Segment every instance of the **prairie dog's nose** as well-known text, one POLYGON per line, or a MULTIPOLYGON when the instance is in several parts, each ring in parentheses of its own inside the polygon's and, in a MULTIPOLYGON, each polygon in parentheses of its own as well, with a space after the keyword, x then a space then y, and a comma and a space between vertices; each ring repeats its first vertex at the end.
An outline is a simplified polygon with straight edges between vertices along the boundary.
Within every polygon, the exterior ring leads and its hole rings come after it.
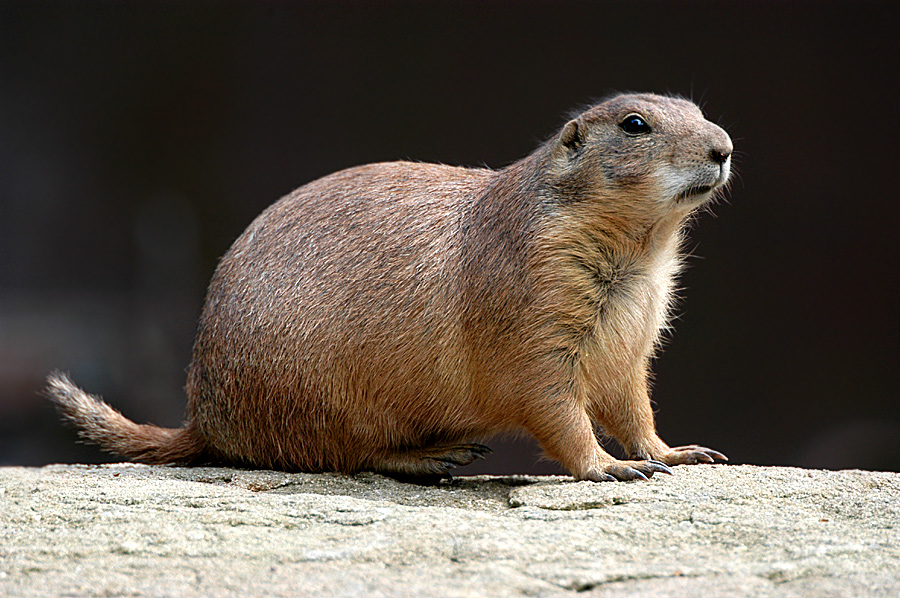
POLYGON ((720 134, 719 138, 714 141, 710 150, 710 158, 719 165, 722 165, 726 163, 730 157, 733 151, 733 145, 731 139, 725 131, 717 127, 716 128, 720 134))
POLYGON ((730 146, 728 149, 720 148, 714 148, 710 150, 710 156, 713 161, 720 165, 724 164, 729 158, 732 152, 730 146))

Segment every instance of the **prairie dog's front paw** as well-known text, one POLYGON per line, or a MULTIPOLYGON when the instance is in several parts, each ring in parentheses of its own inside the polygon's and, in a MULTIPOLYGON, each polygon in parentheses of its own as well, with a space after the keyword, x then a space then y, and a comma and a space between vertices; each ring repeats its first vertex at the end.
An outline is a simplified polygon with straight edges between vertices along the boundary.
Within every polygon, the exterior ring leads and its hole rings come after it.
POLYGON ((654 456, 660 461, 668 465, 694 464, 703 463, 713 463, 718 460, 721 461, 727 461, 728 459, 724 454, 709 448, 697 445, 688 445, 679 447, 672 448, 667 452, 663 454, 654 456))
POLYGON ((596 482, 613 481, 648 480, 656 471, 672 475, 671 470, 662 462, 652 460, 634 461, 621 461, 617 460, 593 469, 579 478, 596 482))

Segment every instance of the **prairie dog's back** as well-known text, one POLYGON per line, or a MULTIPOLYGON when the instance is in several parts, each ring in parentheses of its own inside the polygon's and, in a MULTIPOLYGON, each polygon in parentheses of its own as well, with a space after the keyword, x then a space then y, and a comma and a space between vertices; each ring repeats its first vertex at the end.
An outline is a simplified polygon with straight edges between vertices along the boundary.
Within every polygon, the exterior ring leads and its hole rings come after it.
MULTIPOLYGON (((263 212, 225 255, 212 280, 189 373, 188 392, 203 411, 197 419, 201 426, 214 427, 209 435, 222 439, 249 437, 240 426, 263 415, 278 429, 287 417, 294 421, 301 436, 308 425, 319 436, 324 421, 340 411, 346 436, 364 443, 390 432, 395 413, 417 403, 427 406, 403 429, 392 432, 401 436, 426 437, 434 432, 421 422, 450 421, 442 411, 466 394, 467 376, 459 361, 464 352, 459 339, 458 275, 461 227, 470 202, 481 193, 494 171, 405 162, 366 165, 342 171, 304 186, 263 212), (296 396, 299 405, 275 404, 271 397, 283 394, 296 396), (242 361, 223 368, 220 354, 242 361), (246 399, 238 404, 219 399, 241 395, 246 399), (318 401, 313 397, 322 392, 329 394, 318 401), (302 380, 296 373, 301 360, 302 380), (334 388, 336 381, 343 381, 343 388, 334 388), (238 369, 240 378, 228 374, 238 369)), ((324 456, 330 449, 324 446, 315 448, 324 456)), ((228 442, 219 449, 229 453, 228 442)))

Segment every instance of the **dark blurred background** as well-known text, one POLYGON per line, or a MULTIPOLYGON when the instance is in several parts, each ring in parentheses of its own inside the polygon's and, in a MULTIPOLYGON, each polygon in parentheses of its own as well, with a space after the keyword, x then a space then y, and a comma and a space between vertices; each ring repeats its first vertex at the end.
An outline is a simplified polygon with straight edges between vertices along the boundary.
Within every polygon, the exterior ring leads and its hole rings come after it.
MULTIPOLYGON (((106 457, 78 443, 38 392, 48 370, 60 368, 136 420, 176 426, 183 412, 182 384, 206 284, 220 255, 262 209, 297 186, 338 169, 370 161, 408 159, 500 168, 525 155, 562 124, 568 111, 616 90, 671 92, 691 97, 735 139, 737 174, 728 199, 697 220, 690 237, 691 258, 673 335, 657 362, 654 393, 661 435, 671 444, 703 443, 746 463, 900 470, 900 304, 898 56, 897 3, 618 2, 412 3, 13 2, 0 3, 0 464, 93 462, 106 457)), ((497 454, 463 472, 551 472, 531 441, 493 442, 497 454)))

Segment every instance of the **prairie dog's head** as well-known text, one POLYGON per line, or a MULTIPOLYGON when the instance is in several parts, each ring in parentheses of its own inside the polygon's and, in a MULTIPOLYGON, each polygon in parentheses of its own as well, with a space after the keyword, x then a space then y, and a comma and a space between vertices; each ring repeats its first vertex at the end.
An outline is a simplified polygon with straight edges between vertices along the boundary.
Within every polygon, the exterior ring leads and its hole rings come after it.
POLYGON ((572 193, 577 198, 621 199, 633 208, 668 213, 674 211, 687 212, 709 199, 714 191, 726 183, 731 169, 732 140, 723 129, 705 119, 699 108, 687 100, 650 94, 627 94, 614 97, 584 112, 567 123, 552 143, 553 168, 557 177, 557 188, 572 193))

